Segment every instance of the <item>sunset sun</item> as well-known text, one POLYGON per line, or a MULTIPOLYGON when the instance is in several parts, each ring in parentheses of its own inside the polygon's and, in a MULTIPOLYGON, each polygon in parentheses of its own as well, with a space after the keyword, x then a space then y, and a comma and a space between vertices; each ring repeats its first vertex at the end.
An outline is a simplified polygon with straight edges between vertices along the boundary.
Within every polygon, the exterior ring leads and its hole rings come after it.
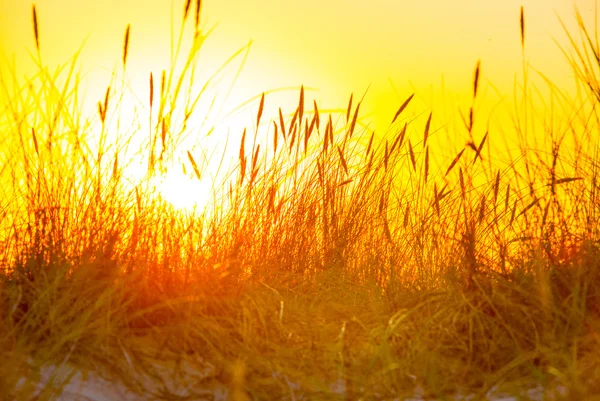
POLYGON ((208 181, 200 180, 181 171, 174 170, 168 172, 162 177, 156 179, 158 192, 163 199, 178 209, 190 210, 197 209, 201 210, 212 200, 214 188, 208 181))

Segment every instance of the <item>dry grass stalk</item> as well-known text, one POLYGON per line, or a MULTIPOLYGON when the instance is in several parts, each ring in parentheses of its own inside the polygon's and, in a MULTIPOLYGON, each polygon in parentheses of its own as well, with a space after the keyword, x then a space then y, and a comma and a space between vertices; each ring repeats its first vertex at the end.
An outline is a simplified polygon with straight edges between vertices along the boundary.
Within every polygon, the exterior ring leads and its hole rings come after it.
POLYGON ((482 194, 482 198, 480 204, 478 216, 478 223, 481 223, 483 220, 485 216, 485 207, 486 201, 485 194, 482 194))
POLYGON ((463 154, 465 150, 465 148, 463 148, 455 157, 448 168, 445 174, 446 177, 452 170, 458 162, 463 154))
POLYGON ((302 84, 300 91, 300 95, 298 109, 298 121, 301 125, 303 119, 304 109, 304 88, 302 84))
POLYGON ((524 214, 529 210, 535 206, 540 202, 540 198, 537 198, 525 207, 517 216, 517 218, 518 218, 524 214))
POLYGON ((261 98, 257 115, 256 125, 257 129, 256 127, 257 131, 258 129, 263 112, 264 108, 265 93, 263 91, 261 98))
POLYGON ((466 188, 464 179, 463 175, 463 171, 461 167, 459 167, 459 179, 461 192, 461 196, 464 202, 465 199, 466 201, 466 188))
POLYGON ((493 188, 493 195, 494 205, 496 204, 499 190, 500 184, 500 171, 498 171, 496 177, 495 182, 493 188))
POLYGON ((375 135, 375 131, 373 131, 371 135, 367 146, 366 154, 368 157, 372 149, 373 140, 375 135))
POLYGON ((254 182, 256 177, 258 173, 258 159, 260 147, 260 144, 258 144, 254 152, 252 160, 252 165, 251 172, 252 170, 251 177, 251 182, 254 182))
POLYGON ((277 189, 275 186, 271 186, 268 191, 268 209, 272 214, 275 210, 275 199, 277 191, 277 189))
POLYGON ((290 132, 295 129, 296 129, 296 124, 298 117, 300 109, 301 108, 297 107, 295 112, 293 116, 290 124, 289 129, 290 132))
POLYGON ((185 21, 187 18, 191 4, 191 0, 186 0, 186 2, 184 6, 184 11, 183 20, 185 21))
POLYGON ((317 121, 318 114, 314 114, 312 119, 311 122, 311 123, 306 132, 306 141, 308 141, 315 127, 318 126, 317 121))
MULTIPOLYGON (((477 95, 478 91, 480 72, 480 60, 478 60, 476 64, 475 73, 474 71, 473 90, 473 99, 475 99, 477 95)), ((472 115, 472 110, 471 113, 472 115)), ((472 116, 471 119, 472 121, 472 116)))
POLYGON ((515 200, 512 208, 510 222, 509 220, 509 225, 512 225, 515 219, 516 210, 518 202, 518 198, 517 200, 515 200))
POLYGON ((346 175, 348 175, 348 168, 343 152, 339 146, 338 144, 337 148, 338 154, 343 168, 346 175))
POLYGON ((128 54, 130 37, 130 24, 128 24, 126 28, 124 40, 123 53, 122 59, 123 65, 124 69, 125 68, 128 54))
POLYGON ((405 209, 403 220, 403 227, 407 227, 409 222, 410 210, 410 204, 407 204, 406 208, 405 209))
POLYGON ((430 113, 425 126, 424 133, 423 148, 425 148, 429 134, 430 126, 432 115, 432 113, 430 113))
POLYGON ((329 134, 329 141, 332 146, 333 146, 334 142, 333 131, 333 127, 331 118, 331 114, 329 117, 329 127, 330 125, 329 134))
POLYGON ((150 107, 152 110, 153 105, 154 95, 154 86, 153 75, 151 71, 149 81, 150 92, 149 95, 149 101, 150 107))
POLYGON ((161 142, 163 149, 163 151, 166 147, 166 138, 168 130, 168 128, 166 120, 163 118, 161 122, 161 142))
POLYGON ((486 141, 488 136, 488 132, 487 131, 482 140, 477 148, 475 146, 472 141, 471 143, 471 147, 475 152, 476 153, 472 163, 474 164, 477 160, 478 158, 482 160, 481 152, 486 141))
MULTIPOLYGON (((305 119, 304 138, 304 145, 305 155, 307 154, 308 148, 308 144, 310 136, 310 134, 312 131, 313 124, 311 122, 311 128, 309 128, 308 123, 308 118, 305 119)), ((314 123, 314 119, 313 117, 313 121, 314 123)))
POLYGON ((195 22, 195 28, 196 32, 198 31, 200 23, 201 17, 202 4, 202 0, 196 0, 195 22))
POLYGON ((278 146, 278 127, 275 121, 272 121, 272 122, 274 129, 273 141, 275 142, 273 144, 274 148, 274 154, 278 153, 277 152, 278 146))
POLYGON ((283 117, 281 108, 279 108, 279 120, 281 132, 283 136, 284 140, 286 137, 286 132, 285 125, 283 117))
POLYGON ((525 7, 521 6, 520 11, 520 33, 521 43, 522 49, 524 49, 525 37, 525 25, 524 8, 525 7))
POLYGON ((290 152, 293 147, 296 139, 297 129, 297 124, 293 124, 292 127, 291 137, 289 147, 290 152))
POLYGON ((412 145, 409 138, 408 142, 409 152, 411 162, 413 167, 413 171, 417 172, 416 171, 416 160, 412 145))
MULTIPOLYGON (((583 177, 569 177, 567 178, 557 179, 554 184, 557 185, 558 185, 571 182, 578 181, 583 179, 583 177)), ((550 185, 552 184, 547 184, 550 185)))
POLYGON ((112 87, 108 86, 106 91, 105 93, 104 104, 103 109, 104 107, 104 113, 106 113, 106 109, 107 111, 110 96, 111 88, 112 87))
POLYGON ((246 129, 244 129, 241 140, 240 145, 239 155, 240 171, 240 182, 243 181, 245 174, 246 164, 245 149, 246 129))
POLYGON ((474 124, 474 114, 473 107, 470 107, 469 110, 469 119, 468 130, 470 134, 472 133, 474 124))
POLYGON ((424 175, 424 182, 427 183, 429 172, 429 146, 427 146, 425 150, 425 156, 424 175))
POLYGON ((352 137, 353 133, 355 129, 356 124, 359 111, 361 104, 361 102, 359 102, 355 110, 352 121, 350 126, 349 133, 348 137, 352 137))
POLYGON ((406 132, 407 127, 407 123, 406 122, 403 128, 400 132, 393 144, 390 150, 390 153, 394 153, 393 152, 397 146, 399 150, 402 146, 402 145, 406 132))
POLYGON ((40 48, 39 41, 39 28, 37 14, 35 3, 32 7, 33 29, 34 27, 34 36, 36 47, 39 53, 40 48))
POLYGON ((384 167, 385 171, 387 171, 388 165, 389 155, 388 146, 388 142, 386 139, 385 145, 384 162, 384 167))
POLYGON ((330 135, 329 133, 333 130, 332 125, 332 120, 330 115, 329 118, 325 131, 323 145, 323 153, 326 153, 328 149, 330 142, 330 135))
POLYGON ((392 120, 391 124, 393 124, 402 112, 408 105, 414 96, 414 93, 407 98, 397 111, 394 116, 392 120))
POLYGON ((197 179, 199 180, 201 179, 201 175, 197 165, 190 151, 187 151, 187 155, 197 179))
POLYGON ((352 107, 353 98, 353 94, 351 94, 348 105, 346 115, 346 122, 350 121, 349 120, 350 115, 352 107))
POLYGON ((119 152, 115 153, 114 161, 113 163, 112 176, 111 178, 116 181, 119 179, 119 168, 118 157, 118 153, 119 152))
POLYGON ((548 215, 550 208, 551 203, 549 202, 547 202, 544 208, 544 210, 541 225, 543 229, 546 225, 546 223, 548 215))
POLYGON ((439 195, 437 189, 437 183, 434 183, 434 205, 438 219, 440 215, 440 214, 439 195))
POLYGON ((31 132, 32 133, 32 137, 36 154, 39 158, 39 150, 37 138, 35 133, 35 129, 36 128, 32 127, 31 132))
POLYGON ((394 243, 392 237, 391 232, 389 226, 389 224, 387 220, 384 215, 383 220, 384 233, 385 235, 387 240, 392 244, 394 243))

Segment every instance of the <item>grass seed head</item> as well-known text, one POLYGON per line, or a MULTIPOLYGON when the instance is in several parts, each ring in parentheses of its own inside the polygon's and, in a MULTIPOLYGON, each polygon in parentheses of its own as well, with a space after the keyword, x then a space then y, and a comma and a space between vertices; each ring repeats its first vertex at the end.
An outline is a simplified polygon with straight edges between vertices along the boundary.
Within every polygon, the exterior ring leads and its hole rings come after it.
POLYGON ((521 43, 522 49, 524 49, 525 37, 525 23, 524 8, 525 7, 521 6, 520 11, 520 33, 521 43))
POLYGON ((395 114, 391 123, 392 124, 395 122, 398 117, 402 112, 408 105, 414 96, 414 93, 410 95, 400 107, 395 114))
POLYGON ((474 75, 473 88, 473 99, 475 99, 477 95, 479 85, 480 69, 480 60, 478 60, 476 64, 474 75))
POLYGON ((258 129, 263 112, 264 108, 265 93, 263 91, 261 98, 257 115, 256 125, 257 129, 258 131, 258 129))
POLYGON ((351 94, 348 105, 346 115, 346 121, 348 122, 351 111, 353 99, 353 94, 351 94))
POLYGON ((411 142, 410 143, 410 139, 408 142, 410 159, 413 167, 413 169, 416 173, 416 161, 415 156, 411 142))
POLYGON ((129 47, 130 35, 130 24, 128 24, 126 28, 124 40, 123 53, 122 60, 123 66, 125 69, 126 65, 129 47))
POLYGON ((196 31, 198 31, 200 23, 201 17, 202 4, 202 0, 196 0, 195 22, 195 27, 196 31))
POLYGON ((455 157, 448 168, 445 174, 446 177, 452 170, 458 162, 463 154, 466 148, 463 148, 455 157))
POLYGON ((285 140, 286 135, 285 124, 281 108, 279 108, 279 117, 280 127, 282 134, 285 140))
POLYGON ((186 0, 186 2, 184 6, 184 11, 183 20, 185 21, 187 18, 189 11, 191 3, 191 0, 186 0))
POLYGON ((426 123, 425 130, 424 128, 424 133, 423 148, 425 148, 429 134, 430 126, 432 117, 432 113, 431 112, 426 123))
POLYGON ((36 49, 39 51, 40 50, 39 39, 39 28, 37 14, 35 3, 32 7, 33 29, 34 27, 34 37, 36 45, 36 49))
POLYGON ((151 71, 149 81, 150 92, 149 97, 150 108, 152 108, 153 104, 154 94, 154 88, 153 75, 151 71))

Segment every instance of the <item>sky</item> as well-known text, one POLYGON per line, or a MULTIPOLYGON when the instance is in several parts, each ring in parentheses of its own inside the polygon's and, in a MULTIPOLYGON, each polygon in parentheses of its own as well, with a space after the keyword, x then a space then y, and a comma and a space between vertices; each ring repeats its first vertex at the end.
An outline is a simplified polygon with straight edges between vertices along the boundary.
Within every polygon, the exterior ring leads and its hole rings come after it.
MULTIPOLYGON (((250 52, 230 93, 228 89, 243 58, 239 57, 229 66, 221 82, 220 91, 229 93, 214 120, 239 130, 242 125, 251 126, 258 107, 257 96, 267 91, 265 116, 274 117, 278 106, 293 114, 300 85, 304 85, 311 103, 314 97, 322 110, 345 110, 351 92, 356 98, 363 98, 364 122, 371 129, 385 130, 395 111, 410 94, 416 92, 414 112, 427 115, 430 108, 440 110, 440 99, 468 100, 471 93, 474 65, 481 59, 483 85, 492 93, 511 96, 516 78, 522 77, 523 55, 521 51, 519 21, 520 7, 524 6, 526 21, 525 64, 542 71, 559 87, 570 88, 574 75, 559 47, 566 46, 566 37, 559 17, 572 32, 577 32, 574 15, 576 6, 593 31, 596 0, 514 0, 492 1, 470 0, 381 0, 359 1, 337 0, 203 0, 201 26, 205 29, 214 28, 203 48, 199 67, 208 78, 232 55, 251 41, 250 52), (229 113, 249 99, 256 101, 238 113, 229 113)), ((51 66, 66 62, 80 49, 80 67, 86 78, 86 95, 93 109, 120 63, 125 26, 132 24, 127 72, 131 87, 145 99, 150 71, 156 76, 169 65, 172 26, 179 28, 185 0, 115 0, 93 1, 67 0, 36 0, 43 62, 51 66)), ((32 2, 21 0, 0 0, 0 62, 15 62, 19 73, 26 74, 33 70, 31 58, 35 48, 31 18, 32 2)))
MULTIPOLYGON (((206 43, 206 57, 203 62, 207 69, 215 68, 252 39, 252 46, 240 79, 236 82, 234 103, 240 103, 264 91, 301 85, 318 90, 313 96, 327 107, 344 107, 351 92, 361 96, 368 89, 366 102, 384 114, 392 113, 399 103, 415 90, 425 96, 428 90, 440 91, 442 87, 451 92, 470 91, 473 69, 477 60, 481 59, 484 78, 506 91, 510 91, 515 76, 521 69, 519 10, 524 5, 526 16, 527 61, 535 67, 541 68, 559 84, 571 80, 573 75, 555 42, 564 43, 565 37, 558 15, 574 30, 574 5, 578 7, 584 18, 593 23, 595 0, 507 0, 503 1, 447 0, 373 0, 369 1, 325 0, 286 1, 280 0, 204 0, 202 12, 203 27, 216 27, 206 43)), ((125 26, 131 24, 130 74, 147 76, 151 69, 159 70, 168 59, 170 43, 170 26, 179 24, 184 0, 107 0, 100 2, 69 0, 37 0, 36 4, 39 19, 42 53, 47 64, 66 62, 84 43, 81 59, 84 71, 102 79, 102 73, 108 75, 120 58, 125 26)), ((22 0, 0 0, 0 49, 5 57, 16 55, 19 68, 26 68, 27 52, 33 50, 31 2, 22 0)))

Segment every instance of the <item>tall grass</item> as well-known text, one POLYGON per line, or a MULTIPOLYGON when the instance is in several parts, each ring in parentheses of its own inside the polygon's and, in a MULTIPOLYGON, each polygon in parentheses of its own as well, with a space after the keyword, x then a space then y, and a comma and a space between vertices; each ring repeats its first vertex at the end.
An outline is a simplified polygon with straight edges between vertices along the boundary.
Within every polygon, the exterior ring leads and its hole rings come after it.
MULTIPOLYGON (((518 394, 541 383, 549 394, 560 389, 571 400, 600 394, 600 372, 597 352, 600 325, 597 172, 598 93, 596 77, 598 46, 581 22, 582 43, 571 38, 570 60, 586 91, 571 98, 548 82, 550 92, 562 106, 558 127, 544 118, 556 117, 553 107, 528 115, 533 99, 515 113, 514 126, 505 129, 520 137, 521 154, 506 164, 493 158, 494 132, 480 132, 474 122, 478 117, 472 105, 464 118, 467 145, 438 169, 433 168, 428 140, 436 126, 435 110, 424 121, 405 118, 413 94, 400 105, 385 136, 367 132, 359 125, 360 106, 351 97, 345 115, 323 115, 314 100, 310 110, 302 87, 297 108, 261 125, 267 95, 260 98, 254 131, 244 130, 235 161, 223 163, 223 181, 214 183, 210 212, 177 211, 152 190, 151 177, 165 173, 166 160, 177 150, 197 103, 183 85, 191 85, 199 48, 201 2, 196 2, 195 39, 180 75, 163 71, 159 91, 152 74, 149 78, 149 141, 138 142, 133 133, 111 131, 107 117, 119 97, 117 84, 111 82, 98 106, 99 133, 82 119, 73 62, 50 74, 42 62, 36 10, 32 12, 40 72, 23 83, 15 72, 3 78, 2 132, 7 141, 2 156, 0 310, 0 392, 10 399, 32 399, 41 366, 64 366, 97 371, 109 379, 123 381, 133 391, 171 400, 179 395, 158 372, 157 364, 173 361, 183 373, 183 364, 214 367, 212 371, 185 394, 198 396, 215 383, 227 389, 231 399, 387 399, 421 393, 442 398, 457 393, 481 396, 503 391, 518 394), (133 183, 125 177, 127 147, 145 144, 137 156, 149 170, 145 178, 133 183), (544 143, 532 148, 522 123, 546 128, 544 143)), ((207 174, 196 153, 184 148, 186 169, 199 180, 207 174)), ((38 396, 47 400, 57 396, 66 380, 57 376, 38 396)), ((473 105, 478 95, 483 71, 478 61, 473 78, 473 105)), ((125 34, 121 66, 126 69, 130 29, 125 34)), ((522 47, 526 46, 523 8, 520 21, 522 47)), ((191 5, 187 0, 182 17, 185 26, 191 5)))

